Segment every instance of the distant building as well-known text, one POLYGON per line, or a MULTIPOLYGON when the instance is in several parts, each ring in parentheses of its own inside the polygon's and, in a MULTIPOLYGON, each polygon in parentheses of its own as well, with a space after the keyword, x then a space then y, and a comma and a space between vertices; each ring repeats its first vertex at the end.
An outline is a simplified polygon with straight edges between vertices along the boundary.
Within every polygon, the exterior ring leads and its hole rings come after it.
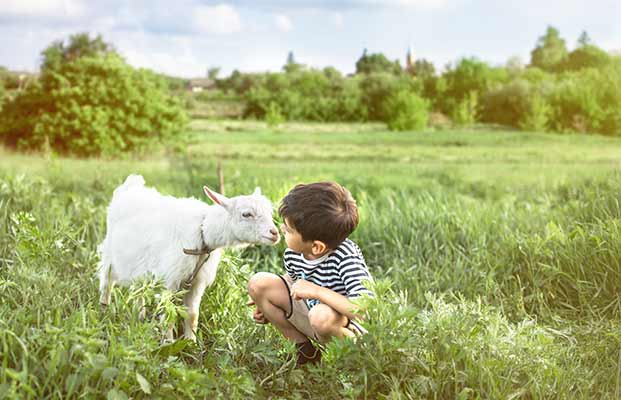
POLYGON ((415 74, 415 59, 413 54, 411 44, 408 48, 406 55, 406 71, 410 72, 411 74, 415 74))
POLYGON ((207 78, 196 78, 194 79, 190 79, 188 83, 188 90, 196 93, 201 91, 206 90, 215 89, 216 85, 215 81, 207 78))

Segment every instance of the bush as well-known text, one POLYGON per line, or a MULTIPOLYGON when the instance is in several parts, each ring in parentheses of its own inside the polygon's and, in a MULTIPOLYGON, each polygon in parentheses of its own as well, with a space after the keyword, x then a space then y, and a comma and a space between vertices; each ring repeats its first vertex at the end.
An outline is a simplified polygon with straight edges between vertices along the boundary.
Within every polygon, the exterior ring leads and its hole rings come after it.
POLYGON ((359 80, 354 78, 344 78, 329 68, 323 71, 303 69, 286 73, 269 73, 256 76, 252 82, 252 86, 244 93, 244 99, 247 103, 246 116, 261 118, 265 118, 272 103, 279 107, 282 116, 287 120, 336 121, 350 121, 366 119, 367 113, 362 101, 363 93, 359 87, 359 80))
POLYGON ((554 128, 559 131, 582 132, 596 132, 611 135, 621 135, 621 63, 613 63, 601 69, 584 69, 580 71, 563 74, 560 79, 549 99, 552 109, 554 128))
POLYGON ((472 101, 472 92, 476 92, 479 95, 484 96, 488 91, 509 81, 509 74, 506 68, 494 68, 479 60, 472 58, 464 58, 458 62, 456 66, 448 69, 436 83, 436 106, 443 112, 448 115, 454 115, 466 111, 472 101))
POLYGON ((389 129, 398 131, 413 130, 423 130, 427 125, 429 114, 429 102, 415 93, 403 90, 391 95, 386 103, 386 108, 387 124, 389 129))
POLYGON ((416 92, 421 92, 420 81, 412 79, 409 75, 396 76, 388 73, 372 73, 370 74, 365 74, 360 81, 360 88, 362 92, 362 101, 368 113, 368 119, 375 121, 387 121, 389 118, 387 114, 387 102, 390 97, 402 90, 416 92))
POLYGON ((529 82, 521 79, 517 79, 506 85, 490 91, 484 96, 481 117, 482 121, 515 127, 519 127, 520 122, 524 117, 528 109, 529 96, 532 90, 529 82))
POLYGON ((524 116, 520 121, 519 125, 523 130, 536 131, 542 132, 547 130, 552 109, 542 96, 538 95, 534 95, 529 98, 528 107, 524 116))
POLYGON ((478 95, 476 91, 471 91, 467 97, 466 97, 458 104, 453 113, 453 119, 456 124, 464 126, 473 124, 477 121, 478 117, 478 112, 479 106, 478 95))
POLYGON ((285 119, 282 115, 280 108, 275 102, 271 102, 266 113, 265 119, 269 127, 275 127, 282 123, 285 119))
POLYGON ((82 156, 109 155, 131 150, 145 151, 156 143, 170 138, 179 133, 186 123, 187 119, 179 100, 168 95, 166 83, 150 71, 133 69, 113 53, 99 57, 82 57, 49 70, 42 74, 40 81, 30 85, 5 106, 0 115, 4 123, 0 127, 0 139, 9 146, 21 149, 40 149, 47 143, 57 152, 82 156))

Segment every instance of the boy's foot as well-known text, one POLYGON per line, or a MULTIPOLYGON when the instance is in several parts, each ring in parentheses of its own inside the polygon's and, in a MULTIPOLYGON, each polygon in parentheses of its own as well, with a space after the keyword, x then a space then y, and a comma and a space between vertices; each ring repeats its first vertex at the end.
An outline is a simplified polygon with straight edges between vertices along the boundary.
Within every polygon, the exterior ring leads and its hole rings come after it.
POLYGON ((320 348, 316 348, 309 340, 305 342, 296 344, 297 350, 297 356, 296 367, 299 367, 307 363, 318 363, 321 359, 321 352, 320 348))

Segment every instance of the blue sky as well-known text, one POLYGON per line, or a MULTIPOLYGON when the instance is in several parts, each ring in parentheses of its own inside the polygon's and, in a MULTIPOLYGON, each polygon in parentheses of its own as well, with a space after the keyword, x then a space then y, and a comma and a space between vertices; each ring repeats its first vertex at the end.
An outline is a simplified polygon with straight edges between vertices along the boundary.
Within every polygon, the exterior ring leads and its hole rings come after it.
POLYGON ((130 64, 184 77, 204 76, 208 67, 219 66, 225 76, 234 69, 245 71, 279 70, 285 61, 288 51, 293 51, 297 61, 316 67, 333 66, 346 73, 355 70, 355 63, 365 47, 370 52, 382 52, 390 58, 403 60, 408 46, 412 47, 415 57, 430 59, 439 68, 464 56, 474 56, 494 64, 504 64, 510 57, 517 56, 527 64, 531 50, 548 25, 557 27, 571 49, 584 29, 594 42, 609 51, 621 52, 621 0, 523 0, 519 1, 491 0, 349 0, 342 1, 278 0, 267 1, 235 0, 224 2, 185 0, 90 1, 86 0, 0 0, 0 65, 13 69, 36 71, 40 61, 40 52, 51 42, 77 32, 101 33, 106 41, 111 42, 130 64))

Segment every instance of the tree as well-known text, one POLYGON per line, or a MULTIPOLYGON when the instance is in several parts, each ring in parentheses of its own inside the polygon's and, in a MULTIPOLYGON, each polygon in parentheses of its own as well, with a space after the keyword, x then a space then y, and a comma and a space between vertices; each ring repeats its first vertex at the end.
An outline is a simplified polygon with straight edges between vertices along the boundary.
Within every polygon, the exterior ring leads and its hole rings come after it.
POLYGON ((427 79, 435 75, 435 67, 433 63, 425 59, 419 59, 414 62, 409 73, 412 75, 422 79, 427 79))
POLYGON ((531 66, 537 67, 549 71, 554 71, 560 63, 564 61, 568 54, 566 46, 565 40, 561 38, 558 30, 552 26, 548 26, 546 34, 539 38, 536 47, 531 53, 531 66))
POLYGON ((605 51, 593 44, 586 31, 583 31, 578 40, 576 49, 570 52, 566 59, 560 64, 558 69, 564 71, 576 71, 585 68, 599 68, 608 63, 611 59, 610 55, 605 51))
POLYGON ((578 39, 578 47, 585 47, 592 44, 591 41, 591 40, 587 32, 585 31, 583 31, 578 39))
POLYGON ((303 65, 296 62, 295 59, 294 55, 292 51, 289 51, 287 58, 286 63, 283 67, 283 70, 287 73, 292 73, 297 72, 303 69, 303 65))
POLYGON ((212 80, 215 81, 217 78, 220 72, 221 68, 219 67, 209 67, 207 71, 207 77, 212 80))
POLYGON ((504 68, 494 68, 483 62, 474 58, 462 58, 455 67, 449 67, 438 82, 438 88, 436 96, 438 100, 438 105, 442 112, 448 115, 454 115, 463 111, 471 109, 470 104, 472 97, 472 93, 477 93, 478 96, 484 96, 492 88, 507 82, 509 79, 508 71, 504 68))
POLYGON ((386 122, 390 130, 402 131, 411 130, 421 130, 426 127, 428 120, 429 102, 418 95, 414 92, 406 90, 399 90, 391 95, 386 102, 386 122))
POLYGON ((386 73, 399 74, 402 72, 398 59, 392 62, 387 59, 385 55, 379 53, 368 55, 366 48, 360 58, 356 63, 356 74, 386 73))
POLYGON ((57 152, 83 156, 110 155, 129 150, 146 150, 155 143, 171 138, 181 131, 186 122, 187 118, 179 100, 168 95, 167 82, 148 70, 135 70, 113 53, 95 56, 81 56, 71 61, 47 70, 40 79, 23 90, 0 111, 0 138, 6 145, 20 149, 39 149, 49 146, 57 152))
POLYGON ((42 73, 51 70, 57 69, 64 64, 74 61, 81 57, 97 57, 113 53, 120 57, 111 44, 104 42, 102 36, 98 34, 95 38, 91 39, 88 33, 79 33, 70 36, 67 44, 62 40, 55 41, 42 52, 42 60, 41 69, 42 73))

